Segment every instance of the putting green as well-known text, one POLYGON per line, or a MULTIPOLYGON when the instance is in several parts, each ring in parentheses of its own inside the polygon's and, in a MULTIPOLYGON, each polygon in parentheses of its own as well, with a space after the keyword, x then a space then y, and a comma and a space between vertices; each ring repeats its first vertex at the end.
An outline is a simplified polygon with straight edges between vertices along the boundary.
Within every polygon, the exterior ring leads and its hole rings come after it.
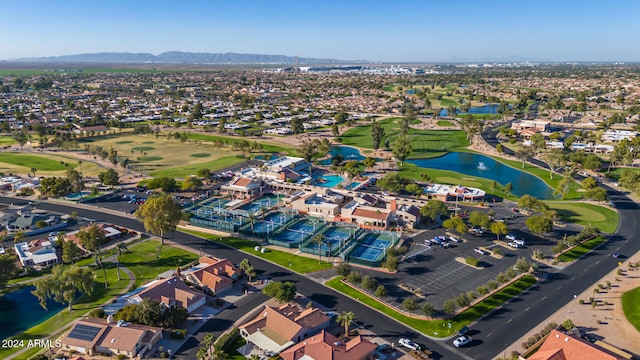
POLYGON ((155 150, 155 148, 150 146, 142 146, 138 147, 133 147, 132 150, 139 151, 146 151, 155 150))
POLYGON ((209 157, 212 155, 209 153, 195 153, 190 155, 190 156, 196 158, 204 158, 209 157))
POLYGON ((583 226, 594 225, 604 232, 611 233, 615 232, 618 224, 618 215, 615 211, 605 207, 587 203, 575 202, 546 201, 550 208, 556 210, 559 216, 565 221, 577 223, 583 226))
POLYGON ((115 144, 129 144, 134 142, 129 140, 128 140, 125 140, 121 141, 115 142, 115 144))

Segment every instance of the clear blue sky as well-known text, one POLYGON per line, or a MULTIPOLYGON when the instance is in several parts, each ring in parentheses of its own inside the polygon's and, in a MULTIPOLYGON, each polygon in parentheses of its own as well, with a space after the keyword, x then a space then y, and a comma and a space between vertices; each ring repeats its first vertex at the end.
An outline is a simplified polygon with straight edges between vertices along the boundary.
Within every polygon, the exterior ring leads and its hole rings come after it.
POLYGON ((398 1, 301 0, 297 1, 257 0, 148 1, 144 0, 1 0, 0 5, 0 59, 99 52, 146 52, 156 54, 166 51, 253 53, 356 60, 361 59, 392 62, 405 61, 444 61, 458 59, 504 58, 515 56, 526 59, 560 61, 640 61, 640 0, 522 0, 398 1))

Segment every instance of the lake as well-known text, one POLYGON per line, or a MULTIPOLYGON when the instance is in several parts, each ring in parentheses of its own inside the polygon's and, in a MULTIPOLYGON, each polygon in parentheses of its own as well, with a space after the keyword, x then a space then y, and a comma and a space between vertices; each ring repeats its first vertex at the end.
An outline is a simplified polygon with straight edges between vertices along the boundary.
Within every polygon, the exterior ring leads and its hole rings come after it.
POLYGON ((327 159, 318 162, 319 165, 332 165, 331 158, 339 155, 343 157, 345 161, 353 160, 358 161, 363 161, 366 157, 362 155, 358 149, 353 147, 347 146, 332 146, 329 154, 331 157, 327 159))
POLYGON ((6 294, 0 297, 0 340, 5 339, 16 334, 24 331, 50 318, 66 307, 64 304, 60 304, 50 300, 47 303, 48 312, 41 307, 37 298, 30 293, 36 287, 30 286, 6 294))
MULTIPOLYGON (((471 107, 467 113, 463 113, 458 109, 456 110, 456 114, 498 114, 497 110, 499 105, 497 104, 487 104, 487 105, 476 107, 471 107)), ((443 108, 438 115, 444 117, 448 116, 448 110, 445 108, 443 108)))
POLYGON ((479 177, 494 180, 500 184, 504 185, 510 182, 513 186, 512 193, 517 196, 521 196, 527 194, 534 196, 539 199, 554 199, 553 190, 544 181, 537 177, 510 166, 498 162, 492 158, 483 155, 472 153, 452 152, 440 157, 427 159, 410 159, 405 161, 424 168, 428 168, 452 171, 473 177, 479 177))

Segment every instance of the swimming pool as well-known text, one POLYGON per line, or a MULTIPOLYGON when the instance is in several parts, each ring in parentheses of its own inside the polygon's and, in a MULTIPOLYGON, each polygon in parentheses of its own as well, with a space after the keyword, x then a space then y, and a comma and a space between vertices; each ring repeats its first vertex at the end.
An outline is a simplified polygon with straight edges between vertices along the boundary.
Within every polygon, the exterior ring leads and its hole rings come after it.
POLYGON ((331 188, 335 187, 343 181, 345 181, 343 177, 339 175, 323 175, 314 182, 314 186, 327 187, 331 188))
POLYGON ((87 191, 82 191, 79 193, 69 194, 65 196, 65 199, 72 200, 79 200, 82 198, 84 198, 91 194, 91 192, 87 191))

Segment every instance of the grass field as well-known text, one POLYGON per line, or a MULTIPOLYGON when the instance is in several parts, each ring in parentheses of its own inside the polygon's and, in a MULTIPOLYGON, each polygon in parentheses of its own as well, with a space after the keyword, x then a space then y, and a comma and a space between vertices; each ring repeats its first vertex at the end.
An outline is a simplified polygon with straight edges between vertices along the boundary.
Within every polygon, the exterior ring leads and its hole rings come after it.
POLYGON ((446 108, 450 106, 456 106, 456 107, 460 105, 457 101, 452 98, 442 98, 440 101, 440 105, 442 108, 446 108))
POLYGON ((8 135, 0 135, 0 146, 3 146, 14 145, 18 144, 16 140, 12 137, 8 135))
POLYGON ((578 202, 556 201, 545 201, 552 209, 556 210, 558 214, 564 221, 569 222, 576 223, 583 226, 593 225, 602 231, 608 233, 613 233, 617 230, 619 216, 617 212, 609 208, 592 204, 578 202))
POLYGON ((288 147, 282 144, 275 142, 258 139, 245 138, 241 137, 230 137, 217 135, 213 135, 197 133, 189 133, 189 138, 193 140, 197 140, 209 142, 218 141, 223 141, 229 144, 238 143, 242 141, 249 141, 251 142, 256 141, 262 145, 262 150, 266 152, 285 153, 290 156, 296 156, 297 154, 296 150, 292 147, 288 147))
POLYGON ((606 177, 618 181, 623 170, 629 170, 633 172, 640 172, 640 168, 615 168, 610 171, 611 172, 606 173, 606 177))
POLYGON ((436 124, 439 126, 447 127, 451 126, 455 126, 454 125, 451 121, 445 120, 438 120, 436 124))
MULTIPOLYGON (((468 146, 469 143, 464 132, 457 130, 421 130, 410 128, 408 133, 413 151, 409 158, 421 158, 437 156, 441 155, 448 151, 468 146)), ((341 135, 343 145, 347 145, 365 148, 372 148, 371 129, 370 125, 364 125, 350 129, 341 135)), ((379 121, 386 132, 381 142, 382 145, 388 139, 392 143, 394 138, 399 134, 399 128, 400 118, 390 118, 379 121)))
MULTIPOLYGON (((66 168, 63 163, 69 164, 71 168, 78 168, 77 161, 79 159, 70 156, 62 155, 40 154, 33 154, 10 152, 12 153, 2 153, 0 156, 0 172, 7 174, 21 174, 25 175, 31 173, 31 168, 36 168, 36 175, 61 176, 65 174, 66 168)), ((103 170, 96 164, 85 161, 82 166, 82 171, 84 175, 96 175, 103 170)))
POLYGON ((145 282, 156 278, 158 274, 171 269, 175 269, 176 267, 185 265, 200 258, 197 254, 168 245, 161 245, 160 241, 152 240, 147 240, 131 246, 130 246, 127 253, 122 254, 120 261, 121 265, 132 271, 136 275, 135 288, 145 282))
POLYGON ((570 250, 561 255, 557 259, 561 262, 571 262, 578 259, 582 256, 590 252, 594 248, 605 242, 607 239, 601 236, 584 242, 570 250))
POLYGON ((325 283, 326 285, 351 297, 356 299, 365 304, 427 335, 437 337, 444 337, 449 336, 456 332, 461 328, 470 324, 521 293, 526 289, 536 283, 534 276, 526 275, 508 286, 489 297, 483 300, 466 311, 451 319, 445 320, 424 320, 412 318, 396 311, 368 295, 345 284, 340 281, 340 277, 337 277, 325 283), (451 323, 451 328, 445 325, 451 323))
POLYGON ((211 144, 200 142, 183 143, 179 141, 161 136, 157 138, 151 135, 121 133, 115 136, 95 137, 89 144, 93 146, 101 146, 106 149, 113 147, 120 156, 129 158, 133 170, 157 176, 183 177, 194 174, 201 168, 208 168, 212 170, 217 170, 243 161, 233 155, 240 154, 229 146, 216 147, 211 144), (206 159, 200 155, 192 156, 194 154, 208 154, 206 159))
POLYGON ((621 298, 622 306, 625 316, 634 327, 640 332, 640 306, 637 305, 640 304, 640 287, 639 287, 623 293, 621 298))
POLYGON ((325 261, 321 261, 317 258, 312 258, 294 255, 288 252, 270 249, 265 253, 255 251, 256 243, 250 240, 230 237, 227 238, 196 231, 182 230, 181 231, 212 241, 218 242, 230 247, 238 249, 242 251, 275 263, 283 267, 290 269, 299 273, 305 273, 322 270, 331 269, 333 265, 325 261))

